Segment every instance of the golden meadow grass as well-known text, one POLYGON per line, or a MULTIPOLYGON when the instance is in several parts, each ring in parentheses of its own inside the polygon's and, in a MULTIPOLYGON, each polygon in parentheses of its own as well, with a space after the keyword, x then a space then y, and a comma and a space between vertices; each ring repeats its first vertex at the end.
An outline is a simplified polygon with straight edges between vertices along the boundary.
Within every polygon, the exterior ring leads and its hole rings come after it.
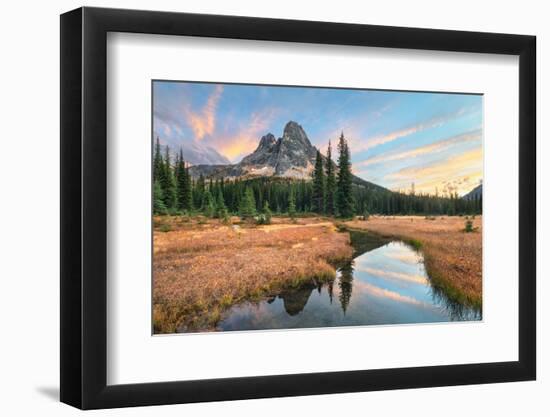
POLYGON ((452 300, 478 307, 482 306, 482 216, 476 216, 472 221, 475 232, 469 233, 464 232, 466 218, 457 216, 441 216, 429 218, 418 216, 371 216, 368 221, 353 221, 345 222, 346 226, 353 229, 370 231, 385 237, 391 237, 403 240, 411 244, 423 252, 426 270, 434 286, 439 287, 452 300))
MULTIPOLYGON (((331 220, 319 217, 298 219, 296 225, 287 218, 275 217, 270 226, 238 225, 221 225, 218 220, 164 216, 154 218, 154 266, 153 319, 155 333, 173 333, 179 328, 190 330, 212 330, 229 307, 245 300, 260 300, 287 287, 297 286, 307 280, 331 280, 335 275, 334 262, 353 257, 348 233, 339 233, 331 220)), ((482 216, 472 219, 475 233, 464 233, 465 217, 371 216, 368 221, 357 220, 345 222, 345 227, 355 230, 369 231, 382 236, 403 240, 422 251, 427 272, 433 285, 441 289, 452 300, 478 307, 482 305, 482 216)), ((232 221, 239 222, 235 216, 232 221)))
POLYGON ((268 226, 236 225, 223 225, 213 220, 167 217, 154 218, 154 260, 153 323, 155 333, 172 333, 182 326, 188 329, 213 329, 229 307, 243 300, 260 299, 289 286, 296 286, 307 280, 324 280, 335 278, 335 269, 332 263, 353 257, 348 233, 338 233, 332 222, 319 219, 300 219, 295 225, 288 219, 275 218, 273 224, 268 226))

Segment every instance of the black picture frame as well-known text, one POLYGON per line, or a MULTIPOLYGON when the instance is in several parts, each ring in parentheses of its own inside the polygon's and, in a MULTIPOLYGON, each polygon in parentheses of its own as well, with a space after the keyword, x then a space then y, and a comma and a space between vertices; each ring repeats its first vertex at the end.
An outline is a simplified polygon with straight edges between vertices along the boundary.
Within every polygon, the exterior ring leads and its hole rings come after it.
POLYGON ((288 20, 163 12, 94 8, 83 7, 61 15, 61 307, 61 401, 79 408, 88 409, 275 397, 532 380, 536 378, 536 70, 536 38, 531 36, 288 20), (107 386, 107 180, 106 42, 108 32, 120 32, 345 45, 514 55, 519 56, 519 298, 519 360, 507 362, 265 376, 107 386))

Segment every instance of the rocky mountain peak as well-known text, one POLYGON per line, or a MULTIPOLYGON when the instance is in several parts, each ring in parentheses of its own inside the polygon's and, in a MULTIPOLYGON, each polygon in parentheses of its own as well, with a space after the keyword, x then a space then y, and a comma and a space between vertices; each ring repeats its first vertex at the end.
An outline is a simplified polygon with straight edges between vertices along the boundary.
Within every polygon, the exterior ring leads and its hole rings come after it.
POLYGON ((306 133, 301 125, 294 121, 290 121, 284 126, 282 141, 295 141, 301 144, 306 147, 312 147, 311 143, 308 138, 306 133))
POLYGON ((274 135, 271 133, 269 133, 261 137, 257 150, 262 149, 270 149, 276 143, 276 139, 274 135))
POLYGON ((316 154, 316 149, 311 143, 304 130, 299 124, 293 121, 289 121, 284 128, 282 137, 276 140, 274 135, 270 133, 266 134, 260 140, 258 146, 254 152, 244 158, 238 165, 240 170, 250 175, 271 175, 306 178, 310 175, 316 154))
MULTIPOLYGON (((267 177, 280 177, 298 179, 311 179, 316 159, 317 150, 311 143, 305 131, 301 125, 293 121, 289 121, 284 127, 282 137, 276 139, 272 133, 268 133, 260 138, 258 145, 254 152, 243 158, 238 164, 196 165, 190 168, 190 174, 195 178, 202 175, 208 178, 244 178, 267 177)), ((359 186, 389 192, 388 190, 354 176, 354 180, 359 186)))
POLYGON ((273 134, 269 133, 261 138, 258 146, 255 151, 251 154, 246 157, 238 164, 242 166, 259 165, 273 165, 273 161, 275 157, 274 153, 277 142, 273 134))

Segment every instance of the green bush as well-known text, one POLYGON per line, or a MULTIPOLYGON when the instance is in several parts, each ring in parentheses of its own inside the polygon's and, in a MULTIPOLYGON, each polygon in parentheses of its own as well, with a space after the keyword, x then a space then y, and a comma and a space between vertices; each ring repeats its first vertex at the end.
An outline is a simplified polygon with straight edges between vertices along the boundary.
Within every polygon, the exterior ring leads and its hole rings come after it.
POLYGON ((465 225, 464 232, 469 233, 473 232, 474 230, 473 224, 472 220, 467 220, 465 223, 465 225))

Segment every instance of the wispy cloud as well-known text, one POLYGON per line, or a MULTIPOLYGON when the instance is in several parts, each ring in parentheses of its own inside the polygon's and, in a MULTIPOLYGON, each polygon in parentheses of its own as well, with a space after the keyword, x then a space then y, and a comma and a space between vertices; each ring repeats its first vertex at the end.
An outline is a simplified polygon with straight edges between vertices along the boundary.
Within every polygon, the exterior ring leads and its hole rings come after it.
POLYGON ((208 135, 212 135, 215 129, 216 109, 223 92, 223 85, 216 85, 214 90, 209 96, 205 105, 200 111, 194 112, 191 108, 186 106, 184 109, 184 116, 187 123, 194 133, 196 140, 201 140, 208 135))
POLYGON ((426 130, 441 126, 446 123, 463 115, 469 110, 465 108, 461 108, 456 111, 449 113, 433 117, 425 121, 407 126, 403 128, 395 130, 391 132, 362 139, 355 137, 351 137, 350 144, 351 150, 354 152, 361 152, 411 135, 426 130))
POLYGON ((237 131, 232 131, 231 133, 225 134, 216 139, 213 145, 224 155, 234 162, 238 162, 241 158, 254 151, 258 145, 261 136, 265 135, 276 113, 276 109, 265 109, 265 110, 251 114, 249 118, 239 125, 237 131))
POLYGON ((398 302, 403 303, 410 304, 418 306, 428 307, 427 304, 415 298, 408 296, 400 294, 400 293, 376 286, 366 282, 358 281, 354 283, 354 291, 363 291, 374 297, 387 299, 398 302))
POLYGON ((457 145, 472 142, 480 142, 482 133, 481 129, 476 129, 476 130, 455 136, 429 144, 405 151, 386 153, 369 158, 356 165, 359 167, 364 167, 376 164, 399 160, 414 158, 443 151, 457 145))
POLYGON ((257 147, 259 139, 270 131, 278 138, 287 120, 296 120, 303 125, 312 142, 325 154, 329 139, 332 139, 333 159, 337 158, 336 143, 342 130, 348 140, 353 158, 353 170, 364 178, 394 190, 416 180, 416 189, 420 190, 420 183, 437 183, 439 187, 461 188, 465 182, 476 181, 476 173, 481 171, 481 164, 449 178, 441 178, 424 172, 422 178, 407 178, 397 175, 400 169, 423 167, 437 159, 441 161, 448 156, 476 147, 475 129, 481 125, 482 98, 469 95, 392 92, 262 86, 176 82, 155 82, 153 102, 153 130, 163 144, 167 144, 173 149, 189 149, 188 158, 195 164, 207 160, 216 163, 238 162, 257 147), (198 158, 199 153, 205 153, 205 158, 198 158))
POLYGON ((417 191, 426 192, 433 192, 436 186, 442 192, 456 191, 460 194, 468 191, 476 185, 482 177, 482 164, 483 158, 481 146, 472 150, 441 160, 428 164, 422 164, 421 166, 407 167, 386 176, 386 180, 392 184, 391 188, 395 189, 406 188, 413 182, 417 191))
POLYGON ((367 267, 358 267, 357 269, 366 273, 384 278, 393 279, 401 281, 405 281, 418 284, 426 284, 426 278, 420 275, 406 273, 394 271, 389 271, 367 267))

